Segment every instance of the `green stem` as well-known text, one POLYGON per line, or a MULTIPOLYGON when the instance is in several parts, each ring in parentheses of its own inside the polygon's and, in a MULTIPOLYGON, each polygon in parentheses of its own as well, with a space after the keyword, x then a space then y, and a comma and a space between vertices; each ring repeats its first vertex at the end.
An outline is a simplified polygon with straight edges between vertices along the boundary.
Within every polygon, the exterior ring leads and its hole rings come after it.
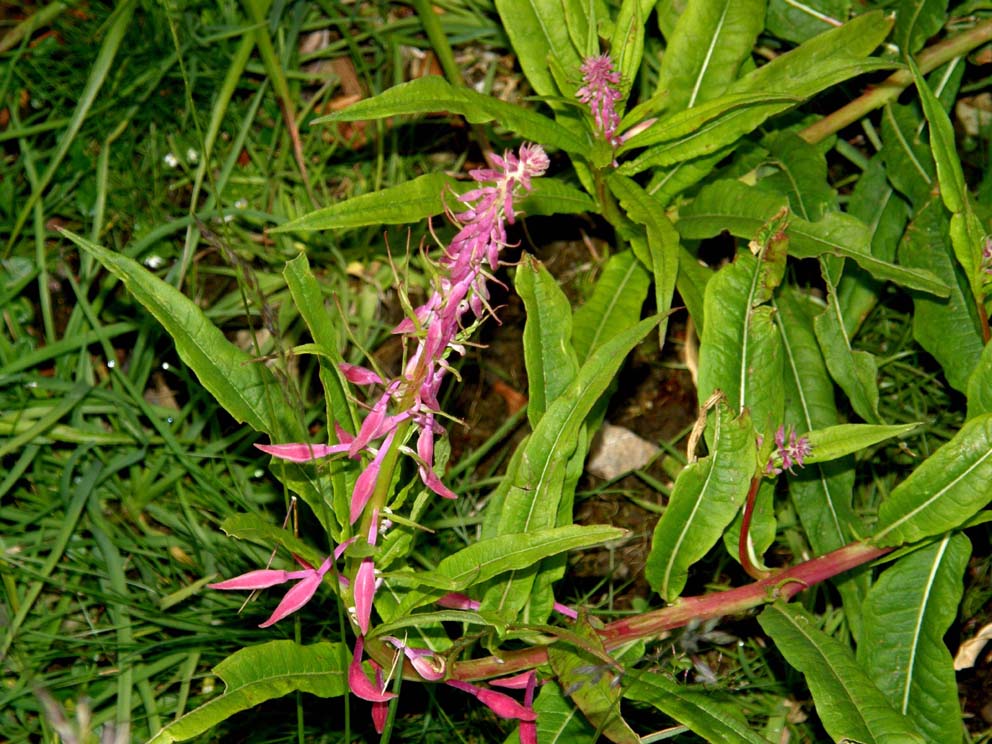
MULTIPOLYGON (((907 69, 901 69, 891 75, 877 87, 872 88, 853 101, 801 131, 799 135, 809 143, 817 143, 838 132, 871 112, 898 98, 902 91, 913 84, 912 73, 907 69)), ((992 39, 992 19, 975 26, 970 30, 940 42, 921 52, 917 58, 917 63, 922 73, 926 74, 955 58, 963 55, 992 39)))

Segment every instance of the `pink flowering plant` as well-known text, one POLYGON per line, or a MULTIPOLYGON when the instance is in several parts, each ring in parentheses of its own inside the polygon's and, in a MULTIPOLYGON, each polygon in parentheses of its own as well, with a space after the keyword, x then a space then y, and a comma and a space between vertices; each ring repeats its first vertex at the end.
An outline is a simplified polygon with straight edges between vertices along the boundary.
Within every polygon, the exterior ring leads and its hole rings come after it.
POLYGON ((642 2, 623 2, 616 17, 595 17, 600 5, 496 3, 536 102, 514 105, 434 75, 413 80, 317 121, 327 123, 445 112, 471 122, 483 163, 464 174, 432 173, 299 216, 271 230, 278 241, 359 226, 417 224, 425 238, 416 256, 389 257, 401 319, 391 328, 402 357, 393 367, 343 343, 350 333, 347 298, 328 298, 304 250, 285 266, 286 301, 310 337, 295 348, 318 364, 325 405, 305 426, 262 361, 234 347, 191 301, 134 262, 75 235, 69 237, 125 281, 174 336, 184 359, 232 416, 259 433, 256 454, 300 506, 306 537, 249 514, 224 522, 226 533, 273 550, 270 563, 211 580, 204 592, 253 592, 261 621, 257 644, 237 651, 217 668, 227 692, 162 728, 153 742, 189 739, 252 704, 293 691, 360 702, 354 728, 388 741, 407 686, 416 683, 489 712, 521 744, 655 741, 688 730, 708 741, 764 742, 772 727, 744 703, 700 688, 708 668, 693 649, 717 638, 712 623, 756 611, 768 644, 805 677, 820 724, 834 741, 945 742, 962 738, 954 669, 943 638, 952 620, 971 546, 962 529, 982 521, 992 493, 992 409, 987 287, 992 248, 954 152, 951 122, 923 76, 981 43, 960 41, 916 59, 912 29, 895 31, 900 58, 890 56, 890 18, 872 10, 800 39, 768 62, 752 52, 765 27, 765 2, 736 3, 689 2, 678 18, 666 16, 664 55, 653 65, 642 2), (651 531, 642 574, 653 594, 628 613, 604 617, 590 596, 563 596, 569 553, 622 546, 635 539, 625 528, 576 521, 576 491, 624 365, 635 351, 670 343, 669 316, 684 311, 692 324, 678 340, 698 395, 698 416, 651 531), (476 502, 472 534, 456 548, 422 524, 431 509, 465 504, 470 487, 448 467, 461 425, 444 401, 482 324, 499 322, 498 289, 517 293, 525 310, 526 434, 512 447, 492 490, 476 502), (877 359, 851 341, 879 298, 883 281, 917 304, 916 338, 967 403, 960 427, 930 447, 909 449, 927 423, 886 418, 877 359), (876 154, 844 209, 827 166, 826 147, 849 116, 867 117, 880 103, 866 100, 832 118, 793 110, 837 83, 899 66, 890 84, 915 85, 920 111, 890 107, 880 136, 894 148, 903 118, 930 141, 914 151, 928 182, 876 154), (524 249, 524 219, 581 214, 606 235, 609 248, 581 302, 569 298, 543 264, 524 249), (912 463, 888 493, 856 507, 854 483, 872 467, 869 455, 894 440, 912 463), (724 561, 733 580, 697 595, 691 575, 705 560, 724 561), (661 660, 663 639, 678 628, 689 666, 679 675, 661 660), (701 263, 712 238, 733 237, 726 260, 701 263), (789 600, 816 587, 829 599, 831 612, 789 600), (645 731, 634 709, 664 717, 666 729, 645 731), (864 207, 883 187, 894 201, 864 207), (540 15, 531 23, 510 22, 515 13, 540 15), (535 34, 538 27, 568 30, 560 36, 535 34), (425 277, 418 290, 406 290, 416 272, 425 277))

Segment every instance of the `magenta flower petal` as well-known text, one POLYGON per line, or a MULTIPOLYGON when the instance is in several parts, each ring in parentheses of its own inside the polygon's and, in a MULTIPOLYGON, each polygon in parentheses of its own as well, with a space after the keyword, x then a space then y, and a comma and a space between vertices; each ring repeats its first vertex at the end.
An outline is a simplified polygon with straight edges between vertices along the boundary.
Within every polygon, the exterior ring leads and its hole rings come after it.
POLYGON ((577 611, 567 606, 556 601, 553 605, 553 609, 557 612, 573 620, 577 619, 578 615, 577 611))
POLYGON ((259 627, 268 627, 301 608, 312 598, 322 581, 322 576, 315 571, 298 582, 298 583, 289 590, 268 620, 262 623, 259 627))
POLYGON ((449 593, 436 600, 436 604, 445 608, 461 610, 478 610, 482 604, 461 593, 449 593))
POLYGON ((360 698, 374 703, 386 702, 396 697, 394 693, 386 691, 372 682, 366 674, 362 666, 362 658, 364 650, 364 639, 360 636, 356 641, 352 662, 349 666, 348 681, 351 692, 360 698))
MULTIPOLYGON (((376 732, 381 734, 384 730, 388 715, 388 703, 383 702, 373 702, 371 705, 371 714, 376 732)), ((375 672, 375 681, 376 685, 380 690, 384 688, 384 681, 381 667, 373 661, 369 661, 375 672)))
POLYGON ((336 453, 348 451, 348 445, 344 444, 332 445, 332 446, 316 444, 297 443, 268 445, 254 444, 256 448, 276 458, 298 463, 309 462, 336 453))
POLYGON ((340 363, 339 369, 348 381, 361 386, 373 384, 384 384, 381 378, 375 372, 363 367, 346 363, 340 363))
POLYGON ((206 585, 211 589, 226 590, 251 590, 267 588, 283 583, 289 579, 289 572, 282 570, 261 569, 249 572, 227 580, 206 585))
POLYGON ((536 713, 518 702, 508 695, 490 689, 482 688, 457 680, 447 680, 447 684, 472 695, 492 710, 497 716, 507 719, 515 719, 523 721, 536 721, 536 713))
POLYGON ((534 684, 536 674, 532 671, 528 671, 509 677, 494 679, 489 681, 489 685, 513 689, 525 689, 534 684))
POLYGON ((355 576, 354 593, 356 620, 363 636, 368 632, 374 595, 376 586, 374 563, 371 558, 364 558, 355 576))

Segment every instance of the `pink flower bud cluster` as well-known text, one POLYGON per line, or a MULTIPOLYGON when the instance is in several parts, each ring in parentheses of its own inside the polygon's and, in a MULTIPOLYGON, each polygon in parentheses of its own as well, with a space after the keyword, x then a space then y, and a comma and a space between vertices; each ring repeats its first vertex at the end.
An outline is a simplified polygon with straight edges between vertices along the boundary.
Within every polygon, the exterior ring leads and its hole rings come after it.
POLYGON ((604 140, 613 147, 617 147, 624 141, 617 133, 620 120, 616 105, 623 97, 620 87, 621 79, 620 73, 616 71, 609 55, 605 54, 586 58, 580 68, 583 78, 583 86, 576 91, 576 97, 581 102, 589 105, 597 130, 604 140))
POLYGON ((794 429, 790 427, 787 438, 786 430, 784 425, 780 425, 774 437, 776 448, 766 466, 766 475, 777 475, 786 470, 795 475, 794 467, 803 467, 805 458, 811 453, 812 449, 807 437, 798 437, 794 429))

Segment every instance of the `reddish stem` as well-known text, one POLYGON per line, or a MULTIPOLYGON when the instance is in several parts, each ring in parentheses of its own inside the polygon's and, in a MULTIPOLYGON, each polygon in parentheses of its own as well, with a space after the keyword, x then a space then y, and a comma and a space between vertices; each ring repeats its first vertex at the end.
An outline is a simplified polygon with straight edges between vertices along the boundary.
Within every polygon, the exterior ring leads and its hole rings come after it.
MULTIPOLYGON (((879 558, 890 552, 893 548, 881 548, 862 542, 856 542, 746 586, 699 596, 681 598, 671 606, 613 622, 598 631, 607 649, 614 649, 636 640, 654 637, 672 629, 685 626, 690 622, 740 613, 778 599, 788 600, 804 589, 879 558)), ((462 680, 480 680, 517 673, 547 663, 547 647, 541 646, 505 653, 501 656, 463 661, 452 665, 450 676, 462 680)))
POLYGON ((760 476, 754 476, 751 482, 744 509, 738 547, 740 564, 748 575, 757 580, 768 578, 768 572, 760 569, 751 562, 748 548, 749 530, 753 514, 756 497, 761 481, 760 476))

